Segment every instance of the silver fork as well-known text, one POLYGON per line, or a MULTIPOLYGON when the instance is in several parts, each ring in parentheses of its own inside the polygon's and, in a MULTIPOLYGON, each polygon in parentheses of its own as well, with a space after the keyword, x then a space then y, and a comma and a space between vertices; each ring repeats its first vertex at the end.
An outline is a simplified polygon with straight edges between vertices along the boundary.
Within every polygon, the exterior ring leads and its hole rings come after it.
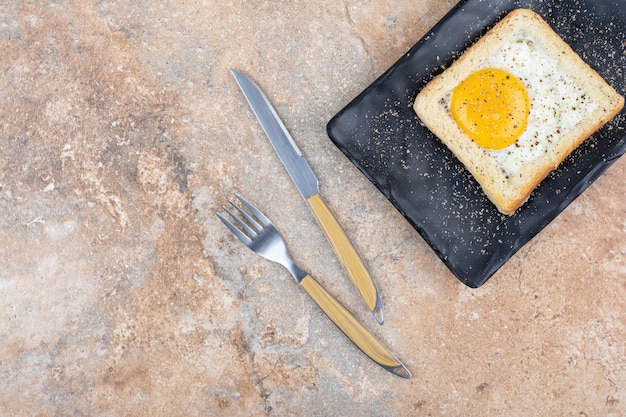
POLYGON ((294 263, 287 250, 284 240, 272 222, 256 208, 236 193, 236 197, 244 208, 230 200, 233 210, 223 207, 231 221, 218 212, 217 215, 236 237, 252 250, 266 259, 281 264, 289 270, 296 280, 323 311, 344 334, 364 353, 383 368, 396 375, 405 378, 411 378, 411 372, 379 341, 338 301, 320 284, 305 271, 294 263))

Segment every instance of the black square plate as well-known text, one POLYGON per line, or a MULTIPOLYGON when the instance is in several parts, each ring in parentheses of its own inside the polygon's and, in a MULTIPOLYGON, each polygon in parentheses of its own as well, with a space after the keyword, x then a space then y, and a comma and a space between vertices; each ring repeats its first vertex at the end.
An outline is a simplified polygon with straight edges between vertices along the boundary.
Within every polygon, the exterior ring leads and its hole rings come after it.
POLYGON ((423 38, 394 65, 334 117, 327 125, 328 135, 335 144, 375 185, 407 219, 461 282, 473 288, 481 286, 517 251, 547 225, 626 151, 625 110, 618 115, 577 149, 538 186, 525 205, 512 216, 502 215, 486 197, 473 177, 443 144, 419 122, 412 108, 416 94, 435 76, 440 73, 509 12, 517 8, 530 8, 542 16, 563 39, 593 68, 623 96, 626 90, 626 3, 622 0, 605 1, 597 0, 564 1, 552 0, 502 1, 467 0, 459 3, 423 38))

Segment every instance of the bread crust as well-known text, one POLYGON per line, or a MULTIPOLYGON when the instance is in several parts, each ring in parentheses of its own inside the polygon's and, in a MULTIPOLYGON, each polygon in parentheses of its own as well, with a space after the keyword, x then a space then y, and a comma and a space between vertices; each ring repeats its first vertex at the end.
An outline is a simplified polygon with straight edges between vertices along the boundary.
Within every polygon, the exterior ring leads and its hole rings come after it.
POLYGON ((487 196, 503 214, 511 215, 524 204, 537 185, 586 139, 611 119, 623 108, 624 98, 609 85, 564 42, 540 16, 528 9, 516 9, 509 14, 473 45, 446 70, 427 84, 417 96, 413 107, 420 120, 446 145, 474 176, 487 196), (533 38, 558 64, 558 69, 564 72, 578 84, 590 100, 597 104, 594 110, 576 124, 575 128, 558 137, 550 153, 525 163, 519 175, 510 178, 498 167, 488 151, 480 147, 467 136, 450 116, 449 107, 442 104, 455 86, 476 70, 487 65, 489 58, 508 42, 512 42, 521 33, 532 33, 533 38))

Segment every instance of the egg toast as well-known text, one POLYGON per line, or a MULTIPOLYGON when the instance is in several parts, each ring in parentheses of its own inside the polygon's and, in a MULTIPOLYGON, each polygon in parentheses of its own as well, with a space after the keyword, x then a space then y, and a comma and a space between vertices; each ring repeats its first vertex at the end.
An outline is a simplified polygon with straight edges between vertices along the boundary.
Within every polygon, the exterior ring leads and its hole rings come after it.
POLYGON ((566 44, 539 15, 528 9, 518 9, 511 12, 472 46, 447 69, 427 84, 418 94, 413 107, 418 117, 455 155, 478 181, 487 196, 502 214, 512 215, 528 198, 537 185, 581 143, 618 113, 624 105, 624 98, 609 85, 566 44))

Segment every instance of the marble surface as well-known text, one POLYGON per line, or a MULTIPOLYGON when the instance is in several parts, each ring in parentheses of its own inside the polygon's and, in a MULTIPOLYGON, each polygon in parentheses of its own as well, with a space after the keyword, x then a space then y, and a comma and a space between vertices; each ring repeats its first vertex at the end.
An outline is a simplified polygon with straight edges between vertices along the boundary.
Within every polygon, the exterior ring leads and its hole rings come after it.
POLYGON ((0 360, 0 414, 10 416, 293 416, 491 416, 622 416, 626 414, 626 159, 618 162, 480 289, 471 290, 456 280, 409 224, 333 145, 324 132, 329 119, 395 61, 452 7, 455 1, 364 2, 360 1, 232 1, 194 2, 1 2, 0 7, 0 360), (380 328, 370 317, 250 111, 228 70, 234 67, 248 73, 264 88, 320 179, 323 195, 357 246, 379 286, 386 309, 386 324, 380 328), (410 381, 388 374, 360 353, 327 319, 281 267, 264 261, 232 238, 214 214, 237 191, 265 210, 283 232, 293 255, 403 360, 414 374, 410 381))

